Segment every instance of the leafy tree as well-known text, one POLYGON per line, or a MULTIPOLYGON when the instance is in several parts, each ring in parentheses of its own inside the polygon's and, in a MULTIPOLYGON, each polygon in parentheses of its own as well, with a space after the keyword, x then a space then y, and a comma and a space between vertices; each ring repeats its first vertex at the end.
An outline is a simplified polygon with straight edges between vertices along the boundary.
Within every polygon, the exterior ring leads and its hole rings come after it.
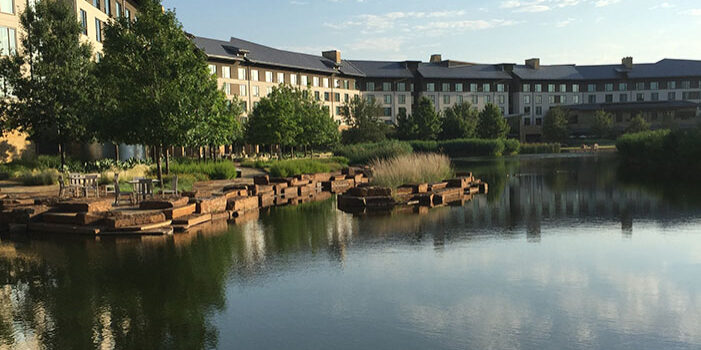
POLYGON ((650 126, 648 122, 646 121, 642 115, 643 114, 639 114, 632 118, 628 127, 626 128, 625 133, 634 133, 646 131, 650 130, 650 126))
POLYGON ((593 119, 592 131, 596 136, 601 138, 610 137, 612 133, 613 129, 613 117, 610 113, 600 110, 595 112, 593 119))
POLYGON ((303 130, 300 117, 304 112, 304 106, 302 102, 305 98, 302 91, 285 85, 281 85, 273 88, 272 92, 266 97, 261 99, 250 115, 245 128, 245 133, 247 141, 254 144, 289 146, 293 146, 297 144, 297 137, 303 130))
POLYGON ((551 142, 564 142, 567 138, 569 134, 567 111, 559 107, 553 107, 547 112, 543 122, 543 136, 546 141, 551 142))
POLYGON ((465 102, 463 103, 456 104, 446 109, 442 120, 441 131, 439 135, 440 139, 445 140, 467 138, 471 138, 475 137, 479 113, 470 103, 465 102))
POLYGON ((342 132, 342 143, 346 144, 350 144, 370 142, 379 142, 385 140, 388 129, 387 125, 379 118, 382 113, 382 109, 377 101, 365 99, 355 95, 347 105, 342 108, 342 115, 349 128, 342 132))
POLYGON ((329 114, 328 110, 315 101, 310 98, 305 98, 302 102, 303 112, 300 116, 299 122, 302 127, 301 133, 298 136, 297 141, 298 145, 305 147, 305 152, 308 148, 312 150, 316 148, 327 148, 338 143, 340 135, 337 124, 329 114))
POLYGON ((415 134, 413 120, 410 115, 407 115, 405 111, 401 110, 397 117, 396 130, 396 136, 400 139, 407 140, 411 140, 415 138, 415 134))
POLYGON ((398 117, 397 131, 399 138, 409 140, 435 140, 441 130, 441 118, 440 113, 436 112, 434 103, 428 97, 423 97, 418 101, 418 105, 411 115, 405 116, 402 115, 398 117))
POLYGON ((510 130, 507 120, 504 117, 499 107, 493 104, 487 104, 479 114, 476 130, 478 138, 490 139, 505 138, 510 130))
POLYGON ((242 126, 239 120, 243 113, 243 109, 237 98, 232 101, 226 100, 222 91, 214 91, 213 93, 221 94, 220 98, 215 99, 216 103, 212 107, 211 112, 205 115, 203 119, 197 124, 196 128, 191 130, 188 139, 187 145, 193 147, 210 146, 211 150, 213 146, 224 145, 228 145, 240 142, 243 138, 243 133, 242 126))
POLYGON ((91 140, 92 134, 87 127, 91 112, 90 107, 94 105, 93 99, 96 83, 91 45, 80 41, 81 25, 77 22, 74 11, 61 1, 39 1, 32 7, 28 7, 20 18, 22 30, 26 34, 21 37, 21 46, 27 49, 2 54, 10 54, 0 59, 0 78, 6 83, 3 87, 5 93, 10 93, 15 97, 3 99, 1 108, 5 115, 5 123, 8 129, 16 129, 28 133, 31 139, 58 144, 62 167, 65 167, 65 148, 68 143, 91 140))
POLYGON ((108 110, 99 116, 107 119, 98 123, 108 130, 101 135, 109 134, 112 141, 153 146, 157 152, 158 177, 162 179, 161 150, 170 146, 187 144, 191 135, 191 131, 206 122, 217 105, 222 103, 223 95, 217 92, 217 79, 208 72, 205 53, 198 49, 186 35, 174 12, 170 10, 164 10, 159 0, 143 0, 137 20, 132 20, 123 17, 112 21, 105 26, 104 57, 98 65, 104 88, 102 95, 107 101, 108 110))

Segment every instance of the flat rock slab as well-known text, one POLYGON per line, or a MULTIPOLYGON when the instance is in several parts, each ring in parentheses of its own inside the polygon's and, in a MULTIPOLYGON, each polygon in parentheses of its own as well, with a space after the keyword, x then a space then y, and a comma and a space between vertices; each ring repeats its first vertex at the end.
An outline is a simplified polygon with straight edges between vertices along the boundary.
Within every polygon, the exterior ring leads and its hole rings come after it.
POLYGON ((209 214, 219 212, 223 212, 227 210, 227 198, 222 196, 218 197, 210 197, 196 200, 196 213, 201 214, 209 214))
POLYGON ((254 196, 250 197, 236 197, 228 199, 226 209, 233 211, 247 211, 257 209, 259 205, 259 200, 258 196, 254 196))
POLYGON ((253 179, 255 185, 269 185, 270 183, 270 179, 269 175, 256 175, 258 176, 254 176, 253 179))
POLYGON ((60 224, 46 223, 29 223, 27 226, 27 230, 30 232, 45 233, 66 234, 87 235, 98 235, 102 230, 98 227, 91 227, 71 225, 60 224))
POLYGON ((456 178, 447 180, 448 184, 448 186, 447 187, 464 189, 469 188, 472 182, 472 179, 468 177, 459 177, 461 178, 456 178))
POLYGON ((252 195, 258 195, 268 193, 273 194, 274 190, 272 185, 250 185, 249 184, 248 189, 252 195))
POLYGON ((365 197, 366 204, 367 209, 384 209, 393 208, 396 204, 395 200, 390 196, 374 196, 372 197, 365 197))
POLYGON ((191 203, 180 207, 174 208, 165 209, 164 211, 165 217, 169 220, 175 219, 189 215, 195 212, 196 208, 196 203, 191 203))
POLYGON ((448 182, 441 182, 437 183, 429 184, 429 191, 434 191, 446 188, 448 187, 448 182))
POLYGON ((450 202, 458 200, 462 197, 464 192, 462 188, 448 188, 436 191, 434 195, 433 202, 434 205, 439 205, 446 204, 450 202))
POLYGON ((43 214, 48 211, 50 207, 43 205, 33 205, 29 206, 18 207, 11 209, 7 209, 0 211, 0 226, 4 226, 10 224, 24 224, 28 223, 34 219, 38 216, 43 214))
POLYGON ((211 221, 212 215, 208 213, 209 214, 193 214, 188 216, 173 220, 172 224, 175 226, 185 227, 186 228, 206 222, 211 221))
POLYGON ((259 208, 265 208, 273 206, 274 204, 275 195, 271 192, 267 193, 262 193, 257 196, 259 205, 258 203, 259 208))
POLYGON ((278 194, 286 198, 294 198, 298 197, 299 194, 298 189, 297 187, 287 187, 280 190, 282 191, 278 194))
POLYGON ((71 212, 76 213, 80 212, 85 213, 101 212, 105 212, 111 210, 114 200, 113 198, 92 198, 88 199, 78 199, 66 201, 61 202, 56 205, 56 210, 60 212, 71 212))
POLYGON ((343 193, 353 187, 354 187, 354 180, 343 179, 341 180, 330 181, 322 183, 323 190, 335 193, 343 193))
POLYGON ((132 226, 122 227, 115 230, 118 232, 143 232, 151 230, 158 229, 170 226, 172 222, 170 219, 166 221, 148 224, 144 224, 132 226))
POLYGON ((288 185, 285 181, 285 183, 276 183, 272 185, 274 192, 277 195, 281 195, 281 193, 284 189, 288 187, 288 185))
POLYGON ((34 205, 35 201, 32 199, 9 199, 5 198, 7 199, 1 199, 0 202, 0 209, 5 209, 12 208, 20 206, 27 206, 34 205))
POLYGON ((386 196, 391 196, 392 192, 390 188, 385 187, 367 186, 362 187, 356 187, 350 189, 345 193, 351 196, 363 197, 386 196))
POLYGON ((329 181, 331 178, 331 173, 319 173, 315 174, 312 174, 310 179, 316 182, 320 182, 329 181))
POLYGON ((189 197, 173 197, 169 198, 158 199, 143 201, 140 205, 140 209, 144 210, 159 209, 165 209, 185 206, 189 201, 189 197))
POLYGON ((145 230, 123 231, 103 231, 98 234, 101 236, 157 236, 172 235, 174 231, 173 227, 169 226, 159 227, 145 230))
POLYGON ((105 220, 106 225, 114 229, 159 223, 165 222, 166 220, 165 214, 161 211, 155 210, 131 210, 127 211, 117 211, 111 212, 105 220))
POLYGON ((410 188, 412 192, 411 193, 417 194, 421 193, 425 193, 428 192, 428 184, 426 183, 423 183, 419 184, 406 184, 399 187, 398 190, 401 189, 405 189, 402 191, 406 191, 407 188, 410 188))
POLYGON ((42 215, 42 221, 46 223, 73 225, 85 226, 95 224, 104 219, 105 215, 104 214, 86 213, 63 213, 47 212, 42 215))

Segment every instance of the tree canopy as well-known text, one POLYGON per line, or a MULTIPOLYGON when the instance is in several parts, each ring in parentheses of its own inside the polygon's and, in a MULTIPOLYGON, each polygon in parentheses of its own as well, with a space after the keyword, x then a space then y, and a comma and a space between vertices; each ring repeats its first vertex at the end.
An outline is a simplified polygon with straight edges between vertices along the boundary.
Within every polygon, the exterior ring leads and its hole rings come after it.
POLYGON ((599 110, 595 112, 593 119, 592 131, 597 137, 604 138, 612 136, 614 119, 613 121, 613 115, 603 110, 599 110))
POLYGON ((58 144, 61 156, 62 166, 65 166, 65 145, 74 142, 89 141, 93 135, 91 129, 87 127, 93 111, 96 83, 91 45, 80 41, 81 26, 76 19, 75 14, 63 1, 41 1, 26 9, 20 17, 22 31, 27 34, 21 36, 22 50, 2 54, 9 54, 0 59, 0 78, 4 81, 3 92, 13 97, 2 99, 2 110, 5 116, 4 123, 8 129, 16 129, 27 133, 31 139, 58 144))
POLYGON ((569 122, 566 109, 558 107, 554 107, 549 109, 545 116, 543 123, 543 136, 546 141, 551 142, 564 142, 567 138, 569 134, 569 128, 568 126, 569 122))
POLYGON ((432 100, 426 97, 422 97, 418 102, 418 104, 411 115, 400 115, 397 119, 397 133, 399 138, 409 140, 415 139, 418 140, 436 140, 441 130, 441 115, 436 111, 435 106, 432 100))
POLYGON ((385 140, 388 127, 379 117, 382 113, 382 107, 374 100, 365 99, 358 96, 354 96, 347 105, 342 108, 342 113, 345 123, 350 127, 342 132, 342 143, 346 144, 350 144, 370 142, 379 142, 385 140))
POLYGON ((439 138, 444 140, 468 138, 472 138, 476 136, 476 129, 479 116, 479 111, 469 103, 465 102, 453 105, 444 111, 439 138))
POLYGON ((493 104, 487 104, 479 114, 476 130, 477 136, 486 139, 490 139, 505 138, 509 132, 510 128, 507 121, 504 117, 500 108, 493 104))
POLYGON ((634 133, 646 131, 650 130, 650 125, 644 118, 641 114, 636 115, 633 119, 631 119, 629 126, 626 128, 625 132, 628 133, 634 133))

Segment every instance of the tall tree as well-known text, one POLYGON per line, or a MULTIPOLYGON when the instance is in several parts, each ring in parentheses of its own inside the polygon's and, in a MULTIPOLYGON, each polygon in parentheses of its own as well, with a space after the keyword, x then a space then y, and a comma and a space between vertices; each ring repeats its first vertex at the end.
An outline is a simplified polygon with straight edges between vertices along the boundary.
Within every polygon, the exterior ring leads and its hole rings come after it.
POLYGON ((299 146, 303 146, 306 150, 313 150, 319 148, 327 148, 338 143, 340 136, 338 125, 329 114, 328 110, 317 102, 307 97, 303 102, 303 107, 299 122, 301 126, 301 131, 297 138, 297 142, 299 146))
POLYGON ((631 120, 629 125, 624 132, 629 133, 634 133, 646 131, 650 130, 650 125, 640 113, 633 118, 631 120))
POLYGON ((214 91, 213 93, 222 95, 215 98, 216 103, 212 107, 211 111, 199 122, 195 128, 190 131, 186 145, 192 147, 198 147, 210 146, 210 150, 213 146, 230 145, 242 141, 243 135, 242 126, 240 122, 240 118, 243 113, 243 109, 241 104, 236 98, 232 101, 226 100, 222 91, 214 91))
POLYGON ((442 120, 441 129, 439 136, 440 139, 445 140, 465 138, 472 138, 476 136, 476 129, 479 116, 479 111, 468 102, 464 102, 453 105, 444 111, 444 116, 442 120))
POLYGON ((597 137, 604 138, 612 136, 613 126, 613 115, 603 110, 599 110, 594 113, 593 120, 592 131, 597 137))
POLYGON ((382 115, 382 109, 377 101, 365 99, 355 95, 348 104, 342 108, 342 115, 349 128, 343 131, 342 136, 342 143, 347 144, 370 142, 379 142, 385 140, 388 129, 387 125, 378 118, 382 115))
POLYGON ((509 132, 510 128, 507 121, 499 107, 493 104, 487 104, 479 114, 479 117, 476 129, 477 134, 480 138, 489 139, 505 138, 509 132))
POLYGON ((567 114, 567 110, 559 107, 554 107, 549 109, 545 116, 543 123, 543 138, 549 142, 564 142, 567 138, 569 134, 569 128, 568 126, 569 122, 567 114))
POLYGON ((103 94, 117 100, 117 103, 105 103, 113 108, 100 116, 110 119, 100 124, 108 128, 112 141, 148 145, 155 148, 157 154, 158 176, 162 181, 161 151, 170 146, 187 144, 191 130, 206 121, 217 104, 222 102, 222 95, 214 92, 218 89, 216 78, 209 73, 206 61, 206 54, 197 48, 184 31, 174 12, 170 10, 164 10, 159 0, 144 0, 140 7, 139 16, 134 20, 123 17, 109 23, 105 29, 104 56, 99 65, 100 75, 107 78, 102 82, 105 89, 103 94))
POLYGON ((266 97, 261 99, 248 118, 248 122, 245 127, 245 133, 247 141, 254 144, 288 146, 293 146, 297 144, 297 137, 303 131, 299 118, 304 112, 303 102, 305 98, 302 91, 285 85, 281 85, 273 88, 272 92, 266 97))
POLYGON ((61 160, 61 166, 65 167, 66 144, 90 140, 92 135, 88 127, 96 84, 91 46, 80 40, 81 27, 73 11, 64 1, 39 1, 33 6, 28 6, 20 18, 22 30, 21 45, 24 49, 2 54, 10 54, 0 59, 0 77, 5 83, 5 92, 15 97, 2 99, 2 109, 6 114, 6 127, 26 132, 35 141, 49 142, 58 144, 61 160))
POLYGON ((436 139, 441 130, 441 118, 440 113, 436 112, 435 106, 432 100, 426 97, 421 97, 416 107, 411 115, 398 117, 398 121, 397 132, 400 139, 432 140, 436 139))

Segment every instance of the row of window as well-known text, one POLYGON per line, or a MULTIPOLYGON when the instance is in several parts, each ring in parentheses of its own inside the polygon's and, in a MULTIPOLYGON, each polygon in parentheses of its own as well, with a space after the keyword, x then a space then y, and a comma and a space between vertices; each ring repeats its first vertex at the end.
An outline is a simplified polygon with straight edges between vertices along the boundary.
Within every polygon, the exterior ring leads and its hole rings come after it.
MULTIPOLYGON (((548 104, 580 104, 580 95, 568 96, 563 95, 548 95, 548 104)), ((656 101, 660 101, 660 93, 654 92, 649 94, 649 99, 645 93, 635 93, 635 102, 656 101)), ((603 101, 599 101, 596 95, 588 95, 588 103, 597 103, 601 102, 610 103, 614 103, 614 94, 606 94, 603 101)), ((697 100, 701 99, 701 92, 695 91, 690 91, 688 92, 681 92, 682 100, 697 100)), ((618 100, 615 102, 620 102, 624 103, 630 101, 629 94, 618 94, 618 100)), ((667 96, 667 100, 672 101, 677 100, 678 96, 677 92, 668 92, 667 96)), ((544 100, 543 95, 535 95, 535 104, 542 104, 544 100)), ((523 97, 524 105, 530 105, 532 102, 531 96, 527 95, 523 97)))
MULTIPOLYGON (((260 86, 253 85, 255 86, 251 86, 251 97, 261 97, 260 86)), ((248 87, 245 85, 239 85, 238 95, 243 97, 244 96, 248 96, 248 87)), ((222 90, 228 95, 232 95, 232 86, 235 84, 223 83, 222 90)), ((324 101, 331 102, 331 92, 324 92, 324 101)), ((334 99, 333 101, 337 102, 341 102, 341 93, 333 93, 334 99)), ((320 101, 321 99, 321 93, 318 91, 314 91, 314 96, 315 100, 320 101)), ((350 102, 350 94, 343 94, 343 102, 350 102)), ((266 96, 272 93, 272 87, 266 87, 266 96)), ((306 95, 307 91, 302 91, 306 95)))
MULTIPOLYGON (((327 78, 322 78, 315 76, 310 77, 306 75, 300 75, 280 72, 275 73, 270 71, 263 71, 264 77, 264 81, 270 83, 279 83, 277 84, 288 83, 294 86, 300 85, 305 86, 320 87, 329 88, 330 86, 331 79, 327 78), (286 75, 288 78, 286 81, 286 75)), ((347 80, 333 79, 334 88, 350 89, 350 82, 347 80)), ((232 72, 230 66, 221 66, 221 77, 224 79, 232 79, 232 72)), ((237 68, 236 77, 239 80, 247 80, 247 68, 237 68)), ((261 81, 260 72, 254 69, 250 69, 250 81, 261 81)), ((212 75, 218 75, 217 66, 213 64, 209 64, 209 70, 212 75)))
MULTIPOLYGON (((591 92, 604 91, 608 92, 613 91, 628 91, 632 86, 636 90, 654 90, 665 89, 669 90, 680 89, 692 89, 692 81, 685 80, 680 82, 674 81, 666 81, 661 83, 656 81, 646 82, 627 83, 623 82, 616 84, 612 83, 598 84, 593 83, 587 84, 522 84, 521 92, 542 92, 546 91, 550 93, 561 92, 571 92, 576 93, 580 92, 580 86, 586 86, 586 92, 591 92)), ((701 81, 699 81, 697 87, 701 87, 701 81)))
POLYGON ((109 16, 115 16, 118 18, 123 15, 127 18, 131 19, 131 11, 127 8, 122 6, 122 4, 117 0, 114 1, 114 13, 112 10, 112 0, 92 0, 93 6, 101 10, 109 16))
MULTIPOLYGON (((380 85, 373 82, 366 82, 366 91, 413 91, 415 85, 412 83, 409 84, 411 90, 407 90, 407 83, 403 82, 392 83, 390 82, 385 82, 380 85), (381 86, 381 90, 377 89, 381 86)), ((360 90, 359 85, 356 89, 360 90)))
POLYGON ((4 27, 0 26, 0 55, 4 55, 15 54, 17 46, 16 31, 14 28, 4 27))
MULTIPOLYGON (((457 83, 453 84, 449 83, 441 83, 441 92, 465 92, 464 88, 469 88, 468 92, 492 92, 492 84, 488 83, 479 84, 475 83, 467 84, 457 83), (451 86, 454 88, 451 90, 451 86)), ((431 92, 437 91, 436 89, 437 83, 426 83, 426 91, 431 92)), ((502 83, 498 83, 496 86, 496 92, 506 92, 506 85, 502 83)))
MULTIPOLYGON (((671 111, 667 112, 658 112, 654 111, 650 112, 642 113, 644 119, 649 122, 655 122, 659 120, 670 119, 687 119, 695 117, 694 113, 680 112, 676 113, 671 111)), ((638 115, 638 113, 624 113, 615 113, 615 122, 618 123, 630 122, 634 115, 638 115)), ((568 123, 572 125, 579 124, 579 120, 578 115, 573 115, 568 117, 568 123)), ((528 116, 523 118, 523 124, 527 126, 532 124, 532 118, 528 116)), ((535 120, 535 125, 542 125, 542 118, 536 117, 535 120)), ((538 115, 542 115, 542 111, 540 114, 536 113, 538 115)))

